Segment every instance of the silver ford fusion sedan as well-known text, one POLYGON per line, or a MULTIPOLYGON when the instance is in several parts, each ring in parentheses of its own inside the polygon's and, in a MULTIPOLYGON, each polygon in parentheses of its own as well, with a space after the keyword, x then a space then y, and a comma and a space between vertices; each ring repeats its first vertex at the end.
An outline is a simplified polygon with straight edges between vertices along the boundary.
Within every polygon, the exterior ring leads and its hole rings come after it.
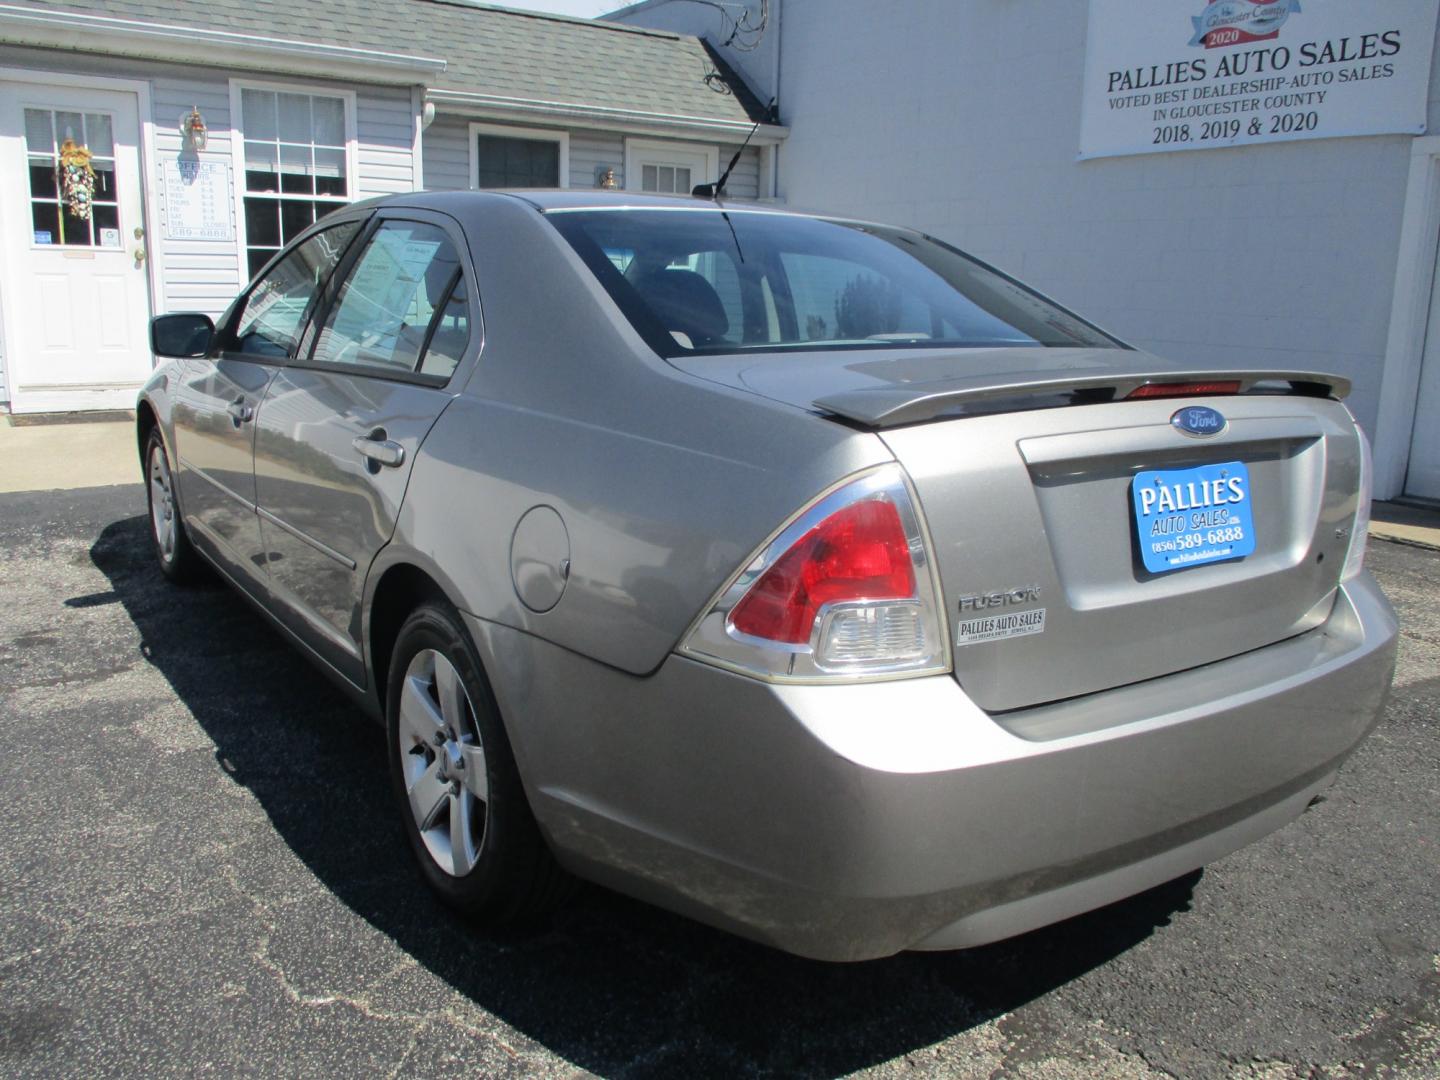
POLYGON ((1312 371, 1183 367, 1133 349, 1003 274, 934 239, 901 228, 715 202, 592 193, 465 193, 403 195, 350 206, 317 222, 271 260, 216 325, 203 315, 158 316, 151 337, 162 362, 138 399, 138 431, 160 570, 178 582, 208 563, 386 729, 395 800, 422 874, 447 902, 492 922, 532 917, 560 901, 574 874, 801 955, 835 960, 978 945, 1062 919, 1174 878, 1282 826, 1323 791, 1382 710, 1393 667, 1396 619, 1363 563, 1370 482, 1367 443, 1344 404, 1346 380, 1312 371))

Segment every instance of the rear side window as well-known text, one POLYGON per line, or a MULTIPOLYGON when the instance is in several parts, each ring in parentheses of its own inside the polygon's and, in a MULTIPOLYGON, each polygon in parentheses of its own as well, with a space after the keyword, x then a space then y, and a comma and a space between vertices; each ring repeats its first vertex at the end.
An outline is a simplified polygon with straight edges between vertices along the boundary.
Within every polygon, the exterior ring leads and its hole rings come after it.
POLYGON ((457 277, 455 286, 442 306, 438 308, 429 343, 422 357, 419 370, 421 374, 448 379, 458 365, 469 342, 469 306, 465 280, 463 272, 457 277))
POLYGON ((469 305, 458 252, 444 231, 426 223, 388 220, 375 230, 345 281, 318 337, 313 357, 315 361, 367 369, 372 373, 419 373, 449 378, 469 342, 469 305))
POLYGON ((901 229, 756 211, 709 208, 674 210, 623 209, 550 211, 545 217, 570 242, 638 330, 664 356, 751 350, 1025 346, 1122 347, 1108 335, 1002 274, 927 236, 901 229))
POLYGON ((321 289, 361 226, 362 222, 347 222, 317 233, 286 256, 265 275, 249 294, 238 320, 230 350, 261 357, 283 359, 293 354, 306 321, 321 289))

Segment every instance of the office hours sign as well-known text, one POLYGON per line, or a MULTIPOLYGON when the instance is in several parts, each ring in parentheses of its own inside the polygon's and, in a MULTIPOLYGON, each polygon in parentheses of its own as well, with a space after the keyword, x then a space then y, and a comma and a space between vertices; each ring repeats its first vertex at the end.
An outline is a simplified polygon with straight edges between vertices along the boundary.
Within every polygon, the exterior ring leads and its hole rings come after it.
POLYGON ((1437 0, 1149 0, 1090 0, 1086 66, 1082 96, 1081 159, 1304 139, 1388 133, 1422 134, 1425 130, 1427 95, 1437 20, 1437 0))

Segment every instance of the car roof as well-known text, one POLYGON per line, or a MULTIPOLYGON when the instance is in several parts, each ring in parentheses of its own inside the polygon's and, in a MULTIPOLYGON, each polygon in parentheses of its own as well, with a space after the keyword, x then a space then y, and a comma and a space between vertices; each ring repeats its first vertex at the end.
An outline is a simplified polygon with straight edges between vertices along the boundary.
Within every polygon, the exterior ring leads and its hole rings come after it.
POLYGON ((543 211, 629 207, 634 208, 666 208, 715 209, 719 204, 759 209, 760 205, 752 200, 705 199, 683 194, 673 195, 625 191, 539 189, 514 189, 505 193, 525 200, 543 211))
POLYGON ((402 205, 455 213, 480 202, 501 198, 521 201, 544 213, 577 210, 612 209, 649 209, 748 212, 823 219, 858 224, 881 225, 885 223, 808 208, 800 208, 746 199, 707 199, 690 196, 621 191, 513 188, 472 190, 424 191, 397 194, 370 199, 353 205, 363 207, 402 205))

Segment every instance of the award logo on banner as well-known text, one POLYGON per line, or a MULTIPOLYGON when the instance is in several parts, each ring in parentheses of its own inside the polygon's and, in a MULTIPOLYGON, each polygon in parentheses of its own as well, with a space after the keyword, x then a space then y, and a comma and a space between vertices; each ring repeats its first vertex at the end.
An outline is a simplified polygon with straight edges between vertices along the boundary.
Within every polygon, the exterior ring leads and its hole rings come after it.
POLYGON ((1290 15, 1301 12, 1299 0, 1210 0, 1201 15, 1192 17, 1194 33, 1189 45, 1204 47, 1208 49, 1275 39, 1290 15))

